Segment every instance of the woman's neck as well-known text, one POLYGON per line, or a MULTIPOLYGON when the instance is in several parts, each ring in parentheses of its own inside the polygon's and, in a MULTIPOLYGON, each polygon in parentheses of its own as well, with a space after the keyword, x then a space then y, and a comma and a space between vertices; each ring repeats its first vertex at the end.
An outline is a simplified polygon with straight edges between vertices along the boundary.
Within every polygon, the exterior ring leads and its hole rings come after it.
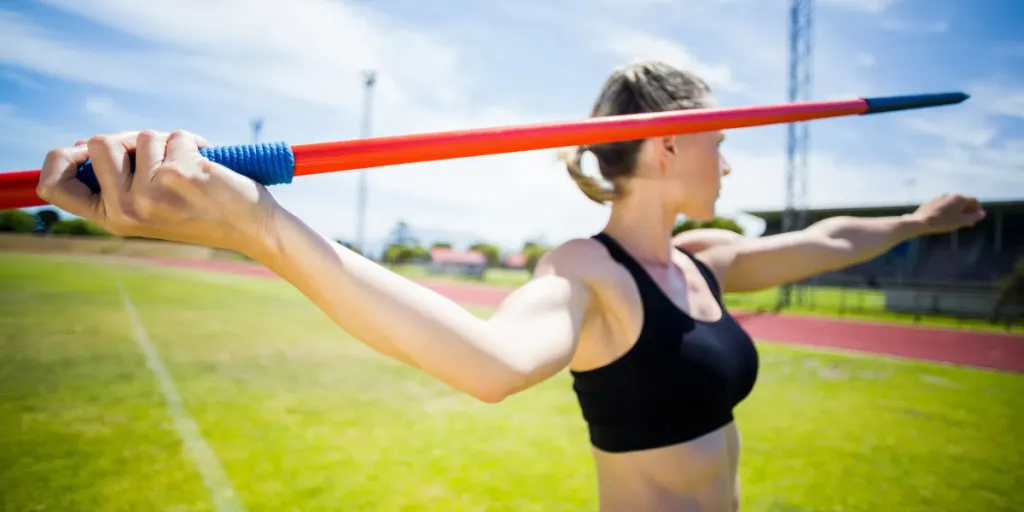
POLYGON ((613 203, 609 219, 603 231, 610 235, 625 248, 638 260, 666 266, 671 263, 672 247, 672 230, 678 217, 673 208, 668 208, 656 193, 642 193, 643 191, 634 189, 627 197, 613 203))

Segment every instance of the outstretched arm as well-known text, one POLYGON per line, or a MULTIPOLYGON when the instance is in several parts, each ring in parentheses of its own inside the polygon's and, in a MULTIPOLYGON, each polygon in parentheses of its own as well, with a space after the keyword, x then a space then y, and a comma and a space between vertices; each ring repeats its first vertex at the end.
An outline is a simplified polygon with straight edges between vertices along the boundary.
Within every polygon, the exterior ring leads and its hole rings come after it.
POLYGON ((984 218, 985 214, 979 203, 973 198, 957 195, 942 195, 923 205, 915 213, 901 216, 872 218, 850 217, 835 217, 823 220, 803 230, 760 238, 741 240, 733 244, 716 245, 700 253, 700 257, 714 269, 726 292, 749 292, 794 282, 815 275, 845 268, 871 260, 908 239, 931 234, 946 232, 975 224, 984 218))
POLYGON ((197 150, 207 143, 186 131, 167 134, 148 131, 97 136, 72 148, 57 148, 46 155, 37 192, 47 202, 93 221, 116 235, 155 238, 230 249, 253 257, 293 284, 341 327, 375 349, 426 372, 449 385, 486 402, 495 402, 545 379, 566 366, 573 355, 591 292, 582 280, 578 244, 567 244, 549 253, 540 264, 535 279, 509 296, 488 321, 471 314, 453 301, 400 276, 323 237, 278 205, 264 187, 203 157, 197 150), (90 157, 102 191, 96 195, 76 178, 76 168, 90 157), (135 153, 134 170, 127 156, 135 153))

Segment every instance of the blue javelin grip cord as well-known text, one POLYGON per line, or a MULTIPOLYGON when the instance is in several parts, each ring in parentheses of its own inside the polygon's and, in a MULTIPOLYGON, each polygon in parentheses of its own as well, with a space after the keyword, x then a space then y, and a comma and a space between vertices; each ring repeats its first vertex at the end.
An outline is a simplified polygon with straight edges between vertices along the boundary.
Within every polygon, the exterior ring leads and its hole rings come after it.
MULTIPOLYGON (((290 146, 283 142, 266 143, 199 148, 199 153, 211 161, 222 165, 263 185, 290 184, 294 176, 295 158, 290 146)), ((100 193, 100 185, 95 175, 91 162, 87 160, 77 170, 77 178, 84 183, 95 193, 100 193)), ((132 167, 134 171, 134 152, 131 156, 132 167)))

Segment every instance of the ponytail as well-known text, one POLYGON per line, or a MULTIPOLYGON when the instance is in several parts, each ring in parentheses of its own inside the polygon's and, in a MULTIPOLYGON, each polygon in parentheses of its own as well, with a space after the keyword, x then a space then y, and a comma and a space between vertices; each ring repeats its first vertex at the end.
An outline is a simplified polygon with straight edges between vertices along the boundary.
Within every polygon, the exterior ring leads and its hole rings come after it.
POLYGON ((582 157, 587 151, 586 146, 577 146, 561 153, 559 158, 565 162, 569 175, 576 183, 579 188, 588 198, 596 203, 604 205, 607 202, 617 198, 619 194, 613 184, 606 184, 594 177, 585 174, 582 170, 582 157))

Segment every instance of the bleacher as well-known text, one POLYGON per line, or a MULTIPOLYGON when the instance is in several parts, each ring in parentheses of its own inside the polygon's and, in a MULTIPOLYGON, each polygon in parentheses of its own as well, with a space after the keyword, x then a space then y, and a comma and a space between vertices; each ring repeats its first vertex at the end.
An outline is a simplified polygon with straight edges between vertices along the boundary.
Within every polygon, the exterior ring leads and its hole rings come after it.
MULTIPOLYGON (((947 287, 985 289, 993 287, 1000 277, 1012 272, 1015 263, 1024 253, 1024 201, 985 203, 987 218, 974 227, 952 233, 919 238, 900 245, 885 254, 865 263, 814 278, 813 283, 824 285, 868 287, 895 285, 910 287, 949 288, 947 287)), ((912 212, 917 206, 882 206, 876 207, 836 208, 810 211, 810 223, 836 216, 874 217, 899 215, 912 212)), ((748 212, 766 220, 765 236, 781 232, 782 211, 748 212)))

